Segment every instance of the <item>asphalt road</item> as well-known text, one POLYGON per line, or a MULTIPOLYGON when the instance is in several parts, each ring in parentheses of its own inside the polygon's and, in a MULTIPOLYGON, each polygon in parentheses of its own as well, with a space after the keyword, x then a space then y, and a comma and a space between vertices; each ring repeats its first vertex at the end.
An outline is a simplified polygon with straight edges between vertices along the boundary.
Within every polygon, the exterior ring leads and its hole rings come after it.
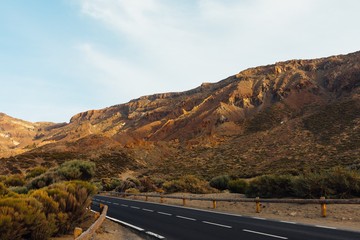
POLYGON ((360 232, 345 231, 326 227, 327 226, 312 226, 289 222, 285 222, 265 219, 261 218, 227 214, 176 206, 172 206, 161 204, 95 195, 93 199, 92 209, 98 210, 99 203, 108 205, 108 218, 147 234, 161 239, 202 240, 202 239, 211 240, 229 240, 233 239, 256 240, 273 240, 280 239, 303 240, 360 240, 360 232))

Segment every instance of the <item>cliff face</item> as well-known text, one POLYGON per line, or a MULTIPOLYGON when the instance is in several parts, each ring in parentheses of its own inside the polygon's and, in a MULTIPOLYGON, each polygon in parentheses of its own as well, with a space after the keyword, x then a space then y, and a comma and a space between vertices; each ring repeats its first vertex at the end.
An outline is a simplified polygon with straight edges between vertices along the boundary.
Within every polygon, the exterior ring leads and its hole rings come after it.
MULTIPOLYGON (((161 172, 161 163, 168 167, 167 162, 182 164, 183 169, 194 167, 194 155, 198 161, 195 165, 204 171, 204 175, 219 171, 231 171, 244 172, 246 168, 266 159, 269 163, 279 161, 299 164, 299 159, 313 157, 323 159, 331 151, 331 158, 344 159, 352 155, 344 165, 359 164, 359 129, 360 109, 359 105, 360 87, 360 52, 350 54, 312 60, 294 60, 248 69, 217 83, 204 83, 200 87, 186 92, 157 94, 136 99, 126 103, 99 110, 93 110, 77 114, 72 117, 69 124, 55 125, 48 124, 46 128, 38 126, 27 132, 27 138, 14 148, 24 150, 25 145, 34 144, 42 147, 31 151, 63 151, 84 152, 88 153, 100 149, 104 151, 124 151, 143 169, 161 172), (339 146, 352 146, 347 151, 339 152, 339 146), (300 145, 308 146, 299 151, 289 150, 300 145), (214 171, 206 170, 204 166, 210 163, 214 171), (234 158, 242 159, 239 164, 229 161, 234 158), (149 162, 154 169, 148 168, 149 162), (216 157, 221 150, 221 157, 216 157)), ((265 170, 261 168, 248 175, 265 170)), ((9 153, 3 150, 3 156, 9 153)), ((92 153, 92 158, 98 157, 92 153)))

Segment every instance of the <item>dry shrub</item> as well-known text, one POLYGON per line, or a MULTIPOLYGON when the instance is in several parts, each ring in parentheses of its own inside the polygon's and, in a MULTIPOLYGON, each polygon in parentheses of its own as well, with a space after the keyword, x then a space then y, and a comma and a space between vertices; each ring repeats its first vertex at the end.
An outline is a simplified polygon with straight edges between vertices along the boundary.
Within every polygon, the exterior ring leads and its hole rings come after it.
POLYGON ((7 177, 4 181, 4 184, 7 186, 21 186, 25 185, 25 180, 23 176, 19 174, 15 174, 17 175, 11 175, 7 177))
POLYGON ((188 176, 181 177, 180 179, 169 181, 164 183, 163 186, 164 190, 168 193, 180 192, 199 193, 207 193, 211 191, 211 190, 207 182, 196 177, 192 175, 188 175, 188 176))

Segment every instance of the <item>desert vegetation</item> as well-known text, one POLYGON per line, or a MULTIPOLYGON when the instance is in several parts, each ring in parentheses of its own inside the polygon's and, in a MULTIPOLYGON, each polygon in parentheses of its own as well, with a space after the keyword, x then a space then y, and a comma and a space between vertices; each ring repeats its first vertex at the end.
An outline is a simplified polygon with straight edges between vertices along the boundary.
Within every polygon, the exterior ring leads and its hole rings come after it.
POLYGON ((220 190, 228 189, 231 192, 238 193, 242 193, 249 197, 276 198, 290 197, 303 198, 318 198, 322 196, 329 198, 343 198, 360 197, 360 172, 357 170, 353 170, 340 167, 335 167, 329 170, 318 172, 311 172, 302 174, 297 176, 289 175, 266 175, 260 176, 250 179, 232 179, 227 176, 219 176, 212 179, 209 182, 211 186, 220 190), (228 186, 224 187, 226 182, 228 186))
POLYGON ((93 177, 95 165, 91 163, 82 161, 74 160, 53 169, 47 169, 39 167, 29 170, 25 175, 19 174, 0 177, 0 235, 2 240, 33 239, 40 240, 63 234, 73 230, 76 224, 82 221, 87 213, 86 209, 90 203, 90 196, 97 191, 95 185, 85 180, 89 180, 93 177))

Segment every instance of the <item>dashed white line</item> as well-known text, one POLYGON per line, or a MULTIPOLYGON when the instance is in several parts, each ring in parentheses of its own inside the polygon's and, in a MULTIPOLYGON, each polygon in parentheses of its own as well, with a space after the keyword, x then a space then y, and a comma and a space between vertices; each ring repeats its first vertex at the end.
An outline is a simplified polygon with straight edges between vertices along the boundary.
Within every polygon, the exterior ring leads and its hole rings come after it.
POLYGON ((163 215, 172 216, 172 214, 163 212, 156 212, 163 215))
POLYGON ((320 225, 314 225, 317 227, 329 229, 338 229, 336 227, 332 227, 320 225))
POLYGON ((126 207, 127 207, 129 206, 125 204, 121 204, 121 206, 126 207))
POLYGON ((289 238, 285 237, 269 234, 260 232, 244 229, 242 230, 245 232, 247 232, 260 235, 267 236, 275 238, 283 239, 287 239, 289 238))
POLYGON ((262 220, 266 220, 266 218, 258 217, 251 217, 254 219, 262 220))
POLYGON ((286 221, 279 221, 283 223, 294 224, 298 224, 296 222, 286 221))
POLYGON ((146 233, 147 234, 155 237, 159 239, 165 239, 165 237, 155 233, 148 231, 144 233, 146 233))
POLYGON ((182 216, 178 215, 175 217, 179 218, 193 221, 196 221, 196 219, 182 216))
POLYGON ((117 203, 112 203, 115 205, 120 205, 117 203))
POLYGON ((111 203, 113 202, 106 201, 106 203, 112 204, 111 203))
POLYGON ((131 208, 136 209, 140 209, 140 208, 135 206, 131 206, 131 208))
POLYGON ((224 225, 216 223, 204 221, 201 221, 204 223, 217 226, 227 228, 232 228, 232 226, 224 225))
POLYGON ((149 212, 154 212, 154 210, 143 208, 142 210, 149 212))

